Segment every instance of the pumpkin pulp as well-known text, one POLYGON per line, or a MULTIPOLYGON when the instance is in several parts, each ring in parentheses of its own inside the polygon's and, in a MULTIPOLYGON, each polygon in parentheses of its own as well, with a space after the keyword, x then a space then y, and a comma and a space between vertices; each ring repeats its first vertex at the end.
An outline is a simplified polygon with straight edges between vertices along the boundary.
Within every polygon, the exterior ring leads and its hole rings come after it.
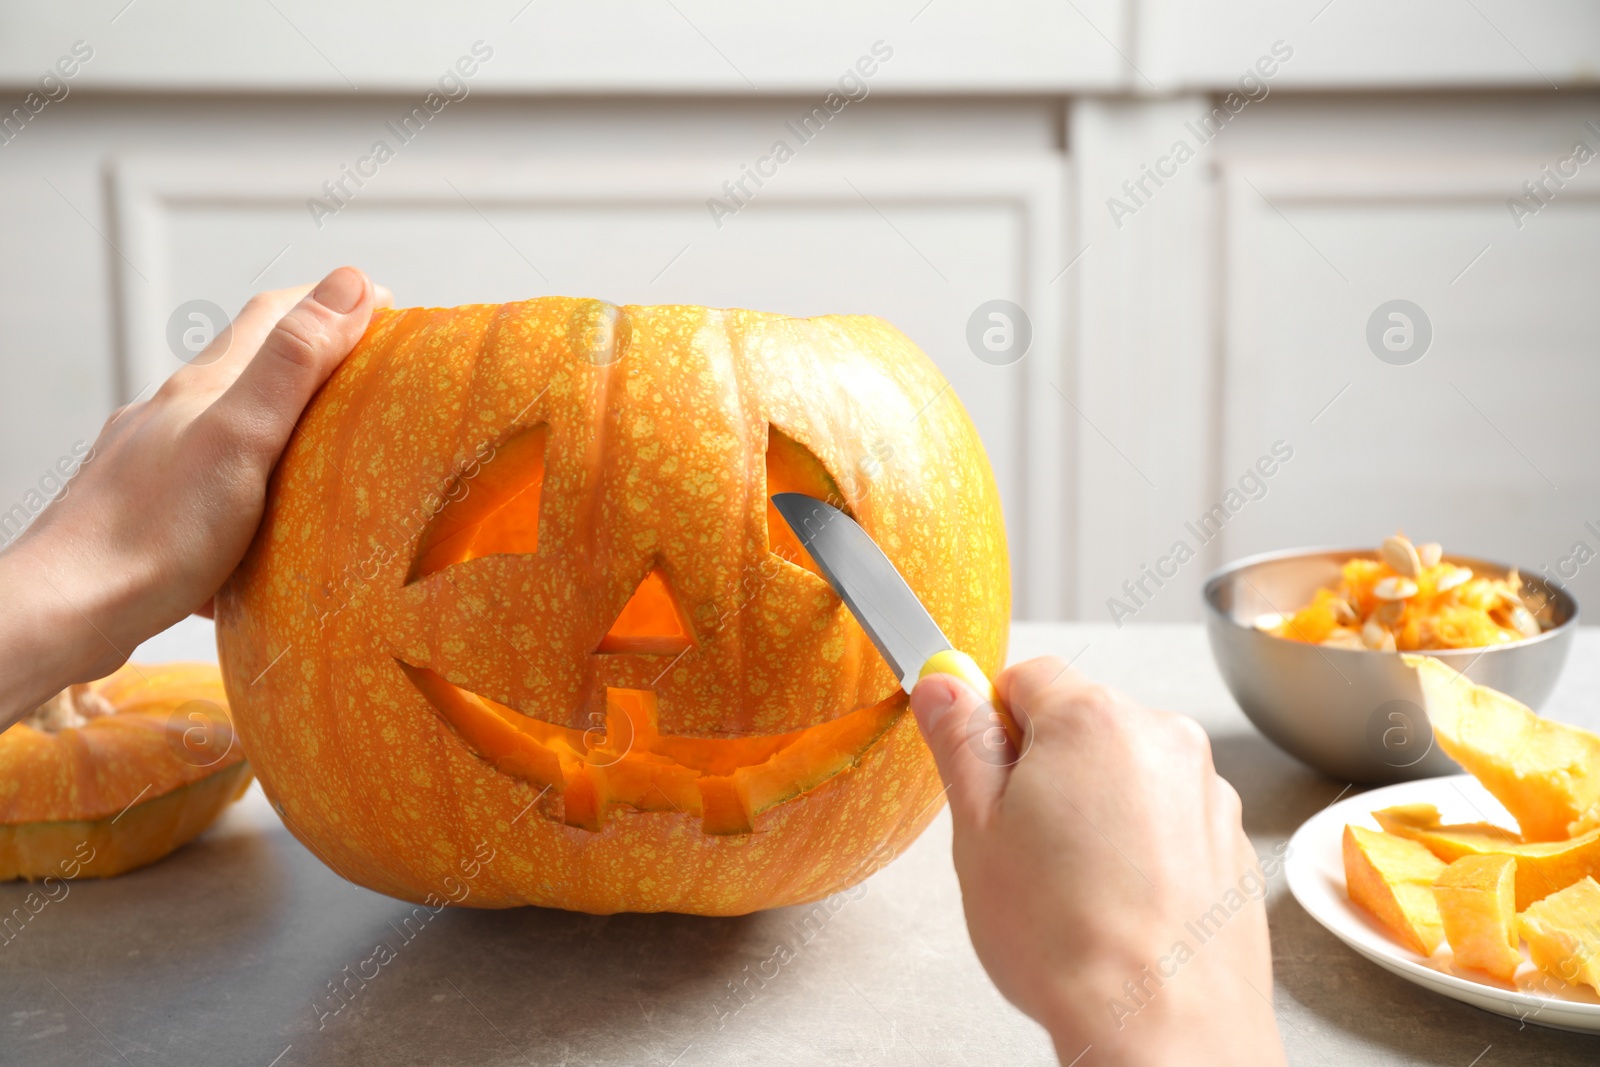
POLYGON ((1518 911, 1584 878, 1600 873, 1600 827, 1567 841, 1524 841, 1504 828, 1487 823, 1441 825, 1438 810, 1430 804, 1399 805, 1372 813, 1384 830, 1420 842, 1447 864, 1469 855, 1507 855, 1516 859, 1516 906, 1518 911))
POLYGON ((1420 844, 1399 836, 1354 825, 1345 826, 1342 847, 1348 894, 1352 901, 1362 907, 1395 933, 1408 947, 1422 955, 1432 955, 1444 938, 1444 927, 1431 887, 1447 866, 1420 844))

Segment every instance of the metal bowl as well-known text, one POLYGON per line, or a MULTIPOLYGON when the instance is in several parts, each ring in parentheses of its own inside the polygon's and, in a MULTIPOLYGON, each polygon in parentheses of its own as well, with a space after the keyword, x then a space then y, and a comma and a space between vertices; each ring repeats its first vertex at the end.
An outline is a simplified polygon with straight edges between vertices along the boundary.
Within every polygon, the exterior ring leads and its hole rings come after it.
MULTIPOLYGON (((1209 577, 1203 589, 1208 636, 1216 663, 1234 698, 1254 725, 1286 752, 1336 778, 1357 783, 1391 782, 1461 772, 1456 763, 1435 747, 1415 676, 1394 652, 1329 648, 1276 637, 1255 628, 1254 619, 1269 612, 1291 613, 1310 601, 1316 589, 1337 587, 1343 562, 1353 557, 1378 558, 1374 549, 1308 548, 1257 555, 1233 563, 1209 577)), ((1562 589, 1524 573, 1522 592, 1545 632, 1537 636, 1500 646, 1428 652, 1479 683, 1490 686, 1537 710, 1553 689, 1569 652, 1579 613, 1575 600, 1562 589)), ((1503 577, 1512 569, 1496 562, 1446 555, 1446 561, 1471 568, 1475 575, 1503 577)))

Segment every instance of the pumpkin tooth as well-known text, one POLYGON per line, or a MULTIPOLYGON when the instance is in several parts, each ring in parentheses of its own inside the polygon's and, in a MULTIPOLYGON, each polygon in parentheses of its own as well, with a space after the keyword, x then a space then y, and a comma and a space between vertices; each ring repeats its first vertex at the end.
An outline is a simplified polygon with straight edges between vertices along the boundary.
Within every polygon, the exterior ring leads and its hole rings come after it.
POLYGON ((599 831, 603 826, 606 805, 604 800, 601 774, 594 769, 580 762, 574 761, 563 766, 565 782, 561 795, 563 806, 562 818, 566 825, 590 831, 599 831))
POLYGON ((714 835, 734 835, 751 833, 753 829, 748 800, 737 775, 700 778, 697 783, 701 797, 703 817, 702 828, 704 833, 714 835))

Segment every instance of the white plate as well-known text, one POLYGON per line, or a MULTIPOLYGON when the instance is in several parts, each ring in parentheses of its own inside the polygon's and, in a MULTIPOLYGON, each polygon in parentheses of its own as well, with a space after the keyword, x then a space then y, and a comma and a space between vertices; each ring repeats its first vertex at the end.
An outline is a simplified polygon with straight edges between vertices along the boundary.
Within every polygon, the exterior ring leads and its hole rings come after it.
POLYGON ((1585 987, 1574 987, 1541 973, 1528 961, 1517 972, 1515 989, 1476 971, 1453 972, 1448 945, 1429 959, 1401 946, 1374 918, 1351 902, 1346 894, 1342 855, 1342 831, 1348 823, 1379 829, 1371 811, 1398 804, 1425 803, 1436 805, 1445 823, 1487 821, 1513 829, 1517 825, 1504 808, 1467 774, 1396 784, 1343 799, 1307 821, 1292 836, 1284 865, 1290 892, 1311 916, 1351 948, 1387 970, 1425 988, 1498 1014, 1558 1029, 1600 1034, 1600 998, 1585 987))

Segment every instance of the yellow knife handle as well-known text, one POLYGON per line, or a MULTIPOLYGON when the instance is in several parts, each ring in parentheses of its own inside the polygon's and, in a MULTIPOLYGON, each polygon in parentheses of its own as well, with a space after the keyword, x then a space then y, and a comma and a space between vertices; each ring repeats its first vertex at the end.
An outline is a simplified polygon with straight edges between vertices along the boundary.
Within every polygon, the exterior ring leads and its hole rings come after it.
POLYGON ((919 680, 934 674, 945 674, 955 677, 967 685, 984 701, 993 707, 1009 740, 1018 754, 1022 752, 1022 738, 1020 730, 993 683, 969 655, 954 649, 948 649, 931 656, 919 670, 919 680))

